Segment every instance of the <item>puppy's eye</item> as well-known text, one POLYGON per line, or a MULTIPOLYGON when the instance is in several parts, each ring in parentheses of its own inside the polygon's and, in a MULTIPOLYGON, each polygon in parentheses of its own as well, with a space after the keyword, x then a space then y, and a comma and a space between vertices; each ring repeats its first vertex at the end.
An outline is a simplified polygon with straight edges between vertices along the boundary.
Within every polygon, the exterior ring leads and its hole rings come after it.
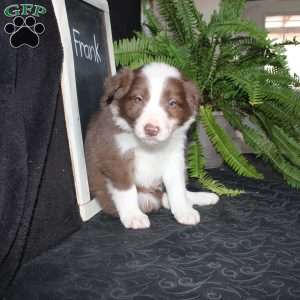
POLYGON ((174 108, 177 106, 177 101, 174 99, 170 99, 168 102, 169 107, 174 108))
POLYGON ((143 98, 140 96, 135 96, 134 100, 135 98, 135 102, 139 103, 143 102, 143 98))

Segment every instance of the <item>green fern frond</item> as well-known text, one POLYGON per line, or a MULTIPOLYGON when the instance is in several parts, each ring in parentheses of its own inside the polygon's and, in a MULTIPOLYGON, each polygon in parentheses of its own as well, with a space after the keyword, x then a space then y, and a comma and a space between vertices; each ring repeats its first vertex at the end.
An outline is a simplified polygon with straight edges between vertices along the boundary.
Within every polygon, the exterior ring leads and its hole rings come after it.
POLYGON ((138 37, 130 39, 124 39, 120 41, 114 43, 114 49, 115 53, 116 63, 121 65, 126 66, 130 65, 133 61, 140 60, 147 56, 147 55, 152 53, 149 51, 151 44, 151 39, 146 37, 142 38, 136 38, 138 37))
POLYGON ((245 0, 222 0, 220 3, 219 7, 218 16, 218 21, 224 22, 225 21, 229 21, 238 20, 240 19, 244 9, 245 4, 245 0))
POLYGON ((285 159, 277 149, 275 145, 265 136, 257 131, 244 125, 243 125, 241 129, 245 139, 250 146, 255 150, 266 160, 271 162, 277 170, 281 172, 286 180, 288 184, 295 188, 300 188, 300 169, 294 166, 285 159))
POLYGON ((291 86, 295 86, 299 83, 296 77, 292 77, 290 74, 288 69, 283 68, 277 69, 279 68, 268 68, 264 70, 261 74, 261 76, 259 76, 262 81, 266 81, 269 84, 275 86, 285 86, 286 88, 290 88, 291 86))
POLYGON ((187 4, 189 7, 192 20, 193 19, 192 23, 195 24, 196 28, 194 28, 195 33, 199 32, 202 36, 205 33, 207 26, 206 22, 203 20, 203 16, 198 10, 193 0, 186 0, 187 4))
POLYGON ((211 108, 207 107, 203 107, 200 111, 200 120, 206 130, 208 136, 210 140, 217 150, 221 155, 226 163, 239 175, 253 178, 262 179, 263 175, 256 170, 241 154, 234 145, 231 139, 228 135, 216 122, 213 117, 211 108))
POLYGON ((267 38, 266 40, 267 35, 266 31, 260 29, 257 25, 252 22, 243 20, 239 20, 241 21, 226 21, 218 23, 216 22, 209 24, 207 34, 209 36, 216 36, 214 35, 222 36, 226 36, 227 35, 232 36, 247 34, 256 38, 257 42, 261 45, 267 45, 268 43, 267 38))
POLYGON ((191 12, 189 4, 189 0, 185 1, 178 1, 177 4, 177 14, 179 19, 180 19, 185 36, 185 41, 189 41, 190 42, 194 41, 195 37, 195 34, 194 29, 196 25, 194 22, 192 13, 191 12))
POLYGON ((297 128, 297 124, 294 122, 290 122, 291 118, 291 114, 286 112, 281 106, 280 104, 274 101, 265 101, 263 104, 258 107, 258 111, 262 112, 265 116, 272 120, 273 123, 277 124, 281 127, 283 128, 293 136, 298 136, 297 132, 296 134, 295 125, 297 128))
POLYGON ((168 29, 168 31, 173 33, 178 41, 182 43, 186 41, 185 33, 180 20, 178 17, 176 0, 157 0, 158 5, 160 13, 167 25, 168 29))
POLYGON ((232 189, 225 186, 221 183, 216 180, 213 179, 206 174, 204 176, 200 176, 198 180, 201 186, 219 195, 234 196, 240 195, 241 194, 245 192, 242 190, 236 189, 232 189))
POLYGON ((288 145, 289 149, 290 149, 296 153, 300 156, 300 137, 298 137, 298 140, 295 139, 291 137, 287 134, 285 133, 283 129, 275 125, 273 129, 281 140, 284 141, 285 144, 288 145))
POLYGON ((203 92, 205 88, 212 85, 213 81, 214 81, 214 77, 216 70, 219 57, 219 50, 216 45, 215 46, 211 48, 210 55, 206 58, 209 63, 209 71, 206 78, 205 82, 203 83, 201 88, 201 92, 203 92))
MULTIPOLYGON (((275 125, 272 129, 272 139, 277 147, 279 148, 281 152, 286 158, 288 160, 298 167, 300 167, 300 145, 299 140, 297 141, 293 138, 287 134, 282 129, 275 125)), ((299 171, 300 173, 300 168, 299 171)))
POLYGON ((199 140, 197 129, 195 129, 193 133, 193 141, 188 145, 187 158, 187 169, 190 177, 197 180, 200 184, 200 185, 209 190, 220 195, 235 196, 245 192, 241 190, 228 188, 216 180, 215 180, 208 176, 207 172, 205 170, 205 160, 203 154, 202 147, 199 140))
POLYGON ((254 115, 258 118, 252 118, 252 121, 256 124, 259 122, 269 138, 274 144, 282 155, 288 160, 297 166, 300 166, 300 145, 293 138, 289 136, 280 128, 272 123, 267 117, 257 111, 254 115))
POLYGON ((285 112, 295 116, 297 121, 299 117, 300 119, 300 95, 299 91, 294 91, 293 89, 284 87, 278 87, 274 86, 272 87, 266 91, 268 98, 279 102, 282 108, 285 112))
POLYGON ((233 85, 241 89, 248 95, 249 103, 249 104, 253 106, 262 104, 264 101, 265 95, 264 90, 264 86, 263 88, 262 83, 254 78, 250 79, 251 74, 249 69, 248 71, 248 75, 245 70, 237 70, 239 71, 224 73, 220 72, 219 77, 219 78, 223 77, 231 81, 233 85))
POLYGON ((177 1, 176 3, 177 11, 177 15, 180 21, 185 34, 185 41, 191 44, 195 45, 197 40, 200 33, 202 33, 205 27, 205 23, 203 22, 202 17, 199 13, 196 8, 193 0, 187 0, 183 1, 177 1))
POLYGON ((227 111, 226 114, 230 115, 228 118, 233 126, 241 131, 245 140, 247 144, 251 146, 254 151, 266 161, 271 162, 274 167, 281 173, 289 185, 295 188, 300 188, 300 169, 296 167, 286 160, 273 143, 261 130, 252 128, 242 123, 239 117, 235 113, 227 111))
POLYGON ((187 153, 187 159, 188 163, 187 168, 189 172, 189 176, 193 178, 197 178, 203 174, 205 166, 204 158, 201 145, 195 141, 194 141, 190 143, 189 142, 187 153))
POLYGON ((145 19, 146 21, 142 24, 145 26, 149 29, 152 35, 156 35, 160 32, 162 31, 162 25, 154 13, 151 9, 147 9, 144 4, 144 11, 145 19))

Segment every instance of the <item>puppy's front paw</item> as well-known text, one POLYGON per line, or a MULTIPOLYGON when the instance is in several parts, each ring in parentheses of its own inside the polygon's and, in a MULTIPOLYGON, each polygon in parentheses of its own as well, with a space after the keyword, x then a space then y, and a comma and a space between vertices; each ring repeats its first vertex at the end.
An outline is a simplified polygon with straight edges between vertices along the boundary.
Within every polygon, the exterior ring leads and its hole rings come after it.
POLYGON ((189 225, 195 225, 199 223, 200 221, 200 215, 198 211, 191 207, 189 207, 179 212, 174 213, 174 215, 177 221, 182 224, 189 225))
POLYGON ((126 228, 137 229, 149 228, 150 226, 150 222, 148 216, 144 214, 141 212, 134 212, 120 217, 121 221, 126 228))

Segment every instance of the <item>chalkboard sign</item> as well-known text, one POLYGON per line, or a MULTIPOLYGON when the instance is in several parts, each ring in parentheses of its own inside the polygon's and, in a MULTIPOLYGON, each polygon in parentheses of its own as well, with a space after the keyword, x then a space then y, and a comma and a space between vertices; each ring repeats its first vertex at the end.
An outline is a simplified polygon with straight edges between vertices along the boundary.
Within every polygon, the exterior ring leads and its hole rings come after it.
POLYGON ((77 92, 83 139, 85 136, 87 125, 92 114, 99 109, 99 100, 103 93, 103 83, 106 76, 111 73, 108 52, 104 12, 87 3, 80 0, 66 0, 66 6, 70 30, 73 52, 74 61, 77 92))
POLYGON ((64 51, 64 56, 62 80, 62 89, 66 122, 70 150, 77 198, 83 220, 87 220, 98 211, 100 208, 96 202, 90 198, 84 154, 83 143, 88 123, 92 115, 99 109, 100 99, 103 92, 103 84, 106 77, 115 73, 115 68, 113 52, 111 29, 108 5, 106 0, 52 0, 53 5, 59 28, 64 51))

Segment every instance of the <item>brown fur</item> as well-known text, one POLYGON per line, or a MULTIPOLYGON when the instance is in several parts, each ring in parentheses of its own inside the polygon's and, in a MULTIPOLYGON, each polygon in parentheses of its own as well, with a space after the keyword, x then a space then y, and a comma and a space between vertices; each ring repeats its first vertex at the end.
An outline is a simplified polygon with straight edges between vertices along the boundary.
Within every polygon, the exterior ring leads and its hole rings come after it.
POLYGON ((135 76, 131 84, 131 87, 129 91, 125 96, 119 103, 120 111, 120 116, 126 120, 132 127, 135 121, 141 113, 144 107, 149 100, 150 95, 147 86, 147 81, 144 75, 142 75, 139 71, 135 71, 135 76), (141 97, 142 101, 137 101, 137 97, 141 97))
POLYGON ((161 104, 165 109, 170 117, 178 120, 178 124, 181 125, 191 117, 193 110, 186 98, 186 93, 182 79, 170 78, 166 84, 166 87, 161 99, 161 104), (169 107, 169 102, 170 98, 176 100, 176 107, 169 107))
POLYGON ((101 102, 106 102, 107 104, 111 104, 113 100, 119 100, 125 96, 128 92, 130 89, 132 82, 134 78, 134 72, 129 69, 125 68, 120 71, 120 72, 113 76, 106 79, 104 85, 105 92, 101 102))
POLYGON ((113 101, 117 101, 122 98, 127 94, 134 76, 132 71, 125 69, 116 75, 106 80, 105 85, 105 92, 101 101, 102 111, 97 113, 92 119, 89 125, 85 142, 85 152, 89 183, 91 194, 98 199, 104 212, 114 215, 118 214, 107 190, 106 183, 106 179, 111 180, 116 188, 123 190, 129 189, 133 185, 134 179, 133 160, 134 158, 133 153, 128 153, 122 157, 119 153, 114 140, 115 135, 123 131, 115 125, 113 121, 111 112, 108 104, 113 101))
POLYGON ((104 107, 102 112, 96 115, 91 122, 88 129, 85 143, 86 161, 88 173, 88 177, 91 194, 97 198, 100 202, 101 206, 105 212, 112 214, 116 214, 116 210, 106 187, 106 178, 111 180, 116 188, 125 190, 129 188, 133 185, 133 153, 129 153, 123 157, 119 155, 118 150, 114 142, 114 135, 119 133, 122 131, 114 125, 112 118, 112 114, 108 107, 104 107))

